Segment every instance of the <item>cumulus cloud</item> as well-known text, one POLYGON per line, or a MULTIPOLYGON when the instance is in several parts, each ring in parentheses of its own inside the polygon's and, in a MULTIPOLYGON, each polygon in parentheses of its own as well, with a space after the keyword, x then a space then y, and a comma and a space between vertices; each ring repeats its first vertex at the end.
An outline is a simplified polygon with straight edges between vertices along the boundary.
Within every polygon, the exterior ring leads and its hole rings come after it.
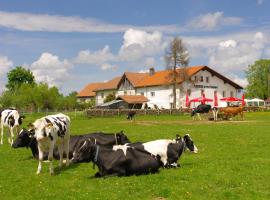
POLYGON ((106 45, 103 49, 96 51, 93 52, 89 50, 83 50, 79 52, 77 56, 74 60, 75 63, 94 64, 99 65, 104 63, 105 62, 111 61, 115 60, 115 56, 110 52, 110 49, 108 45, 106 45))
POLYGON ((8 57, 4 56, 0 56, 0 77, 6 73, 7 73, 11 66, 13 66, 13 64, 12 60, 9 60, 8 57))
POLYGON ((104 71, 110 70, 114 70, 118 68, 116 67, 118 66, 114 65, 108 63, 104 63, 101 65, 101 69, 104 71))
POLYGON ((163 40, 163 36, 161 32, 156 31, 152 32, 152 33, 140 30, 130 29, 124 33, 123 40, 123 44, 120 49, 119 54, 119 59, 125 61, 139 60, 144 57, 147 56, 152 56, 161 53, 164 49, 165 48, 163 40))
POLYGON ((34 75, 36 79, 36 81, 41 82, 45 82, 49 84, 51 86, 61 86, 64 82, 70 78, 70 74, 69 71, 72 67, 71 63, 65 59, 62 61, 58 58, 59 57, 51 54, 52 53, 44 52, 39 58, 39 59, 31 64, 30 68, 34 75))
POLYGON ((239 72, 244 70, 250 64, 251 64, 258 59, 260 59, 263 53, 266 43, 266 39, 263 33, 258 32, 248 41, 238 41, 231 39, 224 41, 220 42, 209 54, 209 65, 219 69, 224 72, 232 71, 233 72, 239 72))
POLYGON ((234 74, 229 75, 227 76, 231 78, 230 79, 244 88, 248 85, 248 82, 246 78, 242 78, 234 74))
POLYGON ((102 32, 107 33, 124 32, 129 29, 132 28, 150 31, 157 30, 168 32, 177 32, 182 29, 175 25, 146 26, 138 26, 119 24, 113 24, 102 21, 97 19, 91 18, 83 18, 76 16, 64 16, 58 15, 38 14, 15 12, 8 12, 0 11, 0 26, 25 31, 36 31, 59 32, 102 32))
POLYGON ((188 27, 189 27, 206 31, 213 30, 221 26, 228 25, 237 25, 241 23, 242 19, 237 17, 225 17, 223 13, 224 12, 216 12, 214 13, 208 13, 204 15, 201 15, 192 20, 188 23, 188 27))

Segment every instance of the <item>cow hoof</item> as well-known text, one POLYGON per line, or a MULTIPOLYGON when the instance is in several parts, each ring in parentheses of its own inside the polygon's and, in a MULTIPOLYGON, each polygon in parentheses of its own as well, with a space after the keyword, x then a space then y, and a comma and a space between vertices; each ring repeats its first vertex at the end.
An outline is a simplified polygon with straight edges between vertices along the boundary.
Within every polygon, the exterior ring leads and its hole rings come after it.
POLYGON ((37 170, 36 175, 39 175, 40 173, 40 171, 38 171, 37 170))

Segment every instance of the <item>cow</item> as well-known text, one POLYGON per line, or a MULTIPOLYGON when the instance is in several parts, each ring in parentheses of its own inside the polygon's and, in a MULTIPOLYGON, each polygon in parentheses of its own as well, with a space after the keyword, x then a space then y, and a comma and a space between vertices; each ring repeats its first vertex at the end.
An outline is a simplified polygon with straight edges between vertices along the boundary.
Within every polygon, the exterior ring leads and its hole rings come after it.
POLYGON ((229 107, 219 108, 219 112, 224 113, 224 115, 228 118, 233 117, 239 114, 240 115, 242 120, 243 120, 243 106, 241 105, 238 107, 229 107))
POLYGON ((22 121, 25 117, 26 116, 21 116, 17 110, 15 109, 5 109, 0 112, 0 120, 1 136, 1 140, 0 144, 4 144, 3 143, 4 127, 8 127, 9 129, 9 136, 8 141, 12 146, 13 142, 14 134, 14 128, 16 132, 16 135, 18 135, 18 131, 19 127, 22 123, 22 121))
POLYGON ((127 115, 127 119, 129 120, 133 120, 136 114, 136 111, 129 111, 127 115))
POLYGON ((70 130, 70 118, 62 113, 53 115, 49 115, 36 120, 33 124, 29 124, 30 132, 34 133, 34 137, 36 138, 38 146, 39 158, 39 163, 37 171, 37 174, 40 174, 42 167, 43 154, 48 151, 49 168, 51 176, 54 174, 53 163, 52 164, 53 156, 53 151, 55 146, 57 146, 59 153, 60 160, 59 161, 59 166, 61 169, 63 162, 63 156, 65 152, 66 158, 66 166, 70 165, 69 164, 69 158, 68 156, 69 152, 70 130))
MULTIPOLYGON (((113 146, 111 145, 130 143, 130 142, 126 135, 125 135, 122 130, 120 133, 101 133, 103 132, 92 133, 81 135, 71 135, 70 137, 69 150, 69 159, 72 159, 75 148, 79 148, 80 142, 82 140, 89 138, 93 138, 93 141, 97 144, 107 146, 113 146)), ((33 157, 37 159, 38 159, 39 154, 37 141, 35 137, 34 136, 34 132, 31 132, 26 129, 22 129, 14 142, 12 146, 14 148, 19 148, 23 147, 30 148, 32 152, 33 157)), ((54 158, 59 160, 59 153, 57 148, 54 148, 53 155, 54 158)), ((48 153, 44 152, 43 156, 43 160, 47 160, 48 158, 48 153)))
POLYGON ((73 160, 74 163, 85 161, 83 162, 88 162, 92 161, 96 165, 98 166, 99 171, 95 175, 95 177, 121 176, 139 175, 141 174, 154 173, 158 172, 158 171, 161 166, 160 158, 159 156, 155 156, 144 150, 138 149, 133 147, 125 146, 126 148, 124 151, 123 149, 113 150, 112 148, 96 145, 91 139, 86 139, 80 149, 78 149, 73 160))
POLYGON ((150 153, 156 156, 159 155, 164 168, 165 167, 168 168, 173 167, 177 167, 181 165, 179 164, 178 166, 177 162, 181 155, 183 151, 187 149, 193 153, 197 153, 199 151, 198 150, 189 134, 187 134, 182 138, 178 135, 177 134, 176 139, 172 140, 164 139, 152 141, 144 143, 139 142, 135 143, 127 144, 120 146, 122 145, 116 145, 112 148, 115 150, 123 148, 126 148, 122 146, 128 146, 143 150, 145 150, 150 153))
POLYGON ((195 117, 194 119, 195 114, 197 114, 199 120, 201 120, 201 118, 200 114, 207 113, 211 110, 211 105, 205 104, 201 104, 199 105, 194 109, 193 109, 191 113, 191 118, 192 116, 194 121, 195 117))

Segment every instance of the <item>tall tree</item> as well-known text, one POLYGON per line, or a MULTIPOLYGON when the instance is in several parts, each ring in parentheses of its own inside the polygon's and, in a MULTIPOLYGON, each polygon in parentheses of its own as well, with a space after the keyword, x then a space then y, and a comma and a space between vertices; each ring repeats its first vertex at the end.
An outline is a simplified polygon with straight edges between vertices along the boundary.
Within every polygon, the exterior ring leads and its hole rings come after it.
POLYGON ((249 97, 257 97, 263 99, 265 99, 270 96, 269 95, 268 93, 270 88, 269 89, 270 82, 269 78, 270 68, 270 60, 269 60, 264 59, 256 61, 253 65, 249 65, 247 71, 245 72, 247 77, 248 85, 246 88, 246 96, 249 97))
POLYGON ((29 69, 26 69, 20 66, 15 67, 17 68, 10 70, 7 75, 8 81, 7 85, 6 86, 9 90, 13 91, 18 88, 23 84, 31 84, 35 83, 34 77, 32 73, 29 69))
POLYGON ((179 73, 177 73, 177 67, 185 67, 188 65, 189 61, 189 55, 187 50, 183 43, 182 39, 177 37, 175 37, 170 44, 165 54, 165 60, 167 69, 169 69, 173 71, 170 73, 170 77, 168 77, 173 86, 173 108, 176 108, 176 93, 177 83, 177 79, 181 79, 185 81, 187 78, 186 70, 184 69, 179 73))

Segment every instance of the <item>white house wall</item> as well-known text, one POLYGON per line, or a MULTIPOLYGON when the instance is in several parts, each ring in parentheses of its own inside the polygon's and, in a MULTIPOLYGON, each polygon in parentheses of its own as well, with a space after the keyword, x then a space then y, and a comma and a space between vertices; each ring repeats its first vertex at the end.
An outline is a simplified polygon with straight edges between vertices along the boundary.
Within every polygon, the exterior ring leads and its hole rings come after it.
POLYGON ((96 106, 103 104, 105 99, 109 94, 113 94, 116 93, 116 90, 106 90, 104 91, 96 91, 96 103, 95 101, 96 106), (103 98, 102 96, 103 93, 103 98))

